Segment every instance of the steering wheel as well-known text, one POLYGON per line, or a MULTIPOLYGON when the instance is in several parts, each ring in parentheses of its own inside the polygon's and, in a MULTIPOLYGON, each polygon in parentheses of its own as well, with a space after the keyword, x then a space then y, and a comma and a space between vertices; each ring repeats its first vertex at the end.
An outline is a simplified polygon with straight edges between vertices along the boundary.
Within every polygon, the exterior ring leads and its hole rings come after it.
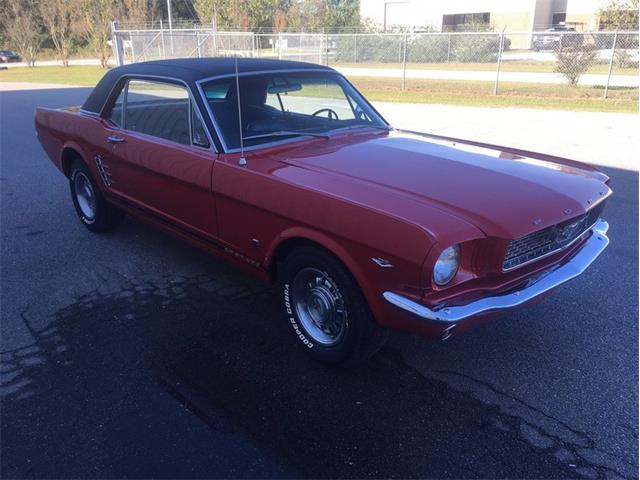
POLYGON ((339 120, 338 114, 333 110, 330 108, 322 108, 313 113, 312 116, 318 116, 320 113, 327 112, 328 116, 328 119, 335 120, 339 120))

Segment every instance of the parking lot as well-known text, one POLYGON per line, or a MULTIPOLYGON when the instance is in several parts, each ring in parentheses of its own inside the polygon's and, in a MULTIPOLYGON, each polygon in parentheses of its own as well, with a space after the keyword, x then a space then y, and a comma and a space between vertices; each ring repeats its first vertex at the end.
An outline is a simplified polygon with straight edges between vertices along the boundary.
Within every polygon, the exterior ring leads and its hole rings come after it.
MULTIPOLYGON (((316 364, 297 347, 286 324, 278 316, 278 305, 271 289, 239 271, 129 217, 114 233, 99 236, 89 233, 76 218, 65 180, 44 155, 33 131, 33 113, 37 104, 55 107, 80 104, 90 90, 82 88, 0 91, 1 365, 0 375, 2 458, 2 477, 245 477, 638 478, 638 150, 630 132, 617 124, 638 124, 636 115, 617 115, 603 122, 602 132, 582 129, 548 111, 546 137, 539 134, 545 119, 518 114, 518 134, 489 132, 491 142, 525 139, 529 149, 538 135, 541 150, 595 162, 610 149, 615 161, 602 160, 615 194, 604 213, 610 225, 611 246, 583 276, 561 287, 539 305, 496 316, 492 322, 442 343, 393 332, 386 347, 366 365, 355 371, 335 371, 316 364)), ((454 108, 446 125, 440 115, 435 133, 450 134, 457 114, 454 108)), ((429 131, 427 114, 414 129, 429 131)))

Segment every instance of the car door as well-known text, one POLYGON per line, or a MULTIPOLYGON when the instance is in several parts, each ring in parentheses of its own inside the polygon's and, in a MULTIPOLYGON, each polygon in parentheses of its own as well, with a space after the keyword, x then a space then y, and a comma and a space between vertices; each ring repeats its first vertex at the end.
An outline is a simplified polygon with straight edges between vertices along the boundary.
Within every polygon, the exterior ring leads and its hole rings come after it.
POLYGON ((116 100, 111 112, 106 115, 117 118, 119 108, 123 111, 119 123, 114 120, 107 129, 104 141, 111 145, 105 161, 111 183, 110 192, 135 207, 152 214, 176 227, 214 238, 218 237, 215 201, 211 186, 213 165, 217 155, 211 147, 211 143, 198 112, 186 86, 174 81, 130 78, 121 92, 122 101, 116 100))

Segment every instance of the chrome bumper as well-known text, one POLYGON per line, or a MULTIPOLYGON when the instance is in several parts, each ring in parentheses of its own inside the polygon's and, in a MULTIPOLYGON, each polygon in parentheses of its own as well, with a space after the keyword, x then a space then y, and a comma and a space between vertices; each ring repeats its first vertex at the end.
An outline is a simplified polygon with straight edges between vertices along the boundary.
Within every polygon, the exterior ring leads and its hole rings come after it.
POLYGON ((457 306, 444 306, 434 310, 395 293, 387 291, 383 295, 386 300, 394 305, 423 319, 450 325, 470 317, 487 312, 516 307, 582 274, 604 250, 610 242, 606 235, 609 225, 605 220, 600 219, 592 228, 592 234, 581 249, 570 259, 561 265, 547 271, 521 289, 506 294, 483 298, 465 305, 457 306))

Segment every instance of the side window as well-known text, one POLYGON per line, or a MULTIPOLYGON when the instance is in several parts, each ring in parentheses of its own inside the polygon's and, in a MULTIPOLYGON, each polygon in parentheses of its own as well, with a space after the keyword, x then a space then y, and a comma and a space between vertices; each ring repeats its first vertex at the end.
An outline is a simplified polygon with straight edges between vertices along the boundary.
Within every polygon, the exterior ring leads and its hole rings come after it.
POLYGON ((146 134, 187 145, 191 145, 191 135, 189 130, 190 100, 188 92, 185 87, 168 83, 137 80, 130 80, 128 84, 126 102, 124 115, 125 129, 146 134))
POLYGON ((123 122, 122 121, 124 97, 125 93, 125 89, 123 88, 117 98, 113 106, 108 119, 113 123, 119 127, 122 127, 123 122))
POLYGON ((208 148, 210 145, 205 129, 202 119, 198 111, 196 105, 192 104, 191 114, 192 136, 192 143, 199 146, 208 148))

